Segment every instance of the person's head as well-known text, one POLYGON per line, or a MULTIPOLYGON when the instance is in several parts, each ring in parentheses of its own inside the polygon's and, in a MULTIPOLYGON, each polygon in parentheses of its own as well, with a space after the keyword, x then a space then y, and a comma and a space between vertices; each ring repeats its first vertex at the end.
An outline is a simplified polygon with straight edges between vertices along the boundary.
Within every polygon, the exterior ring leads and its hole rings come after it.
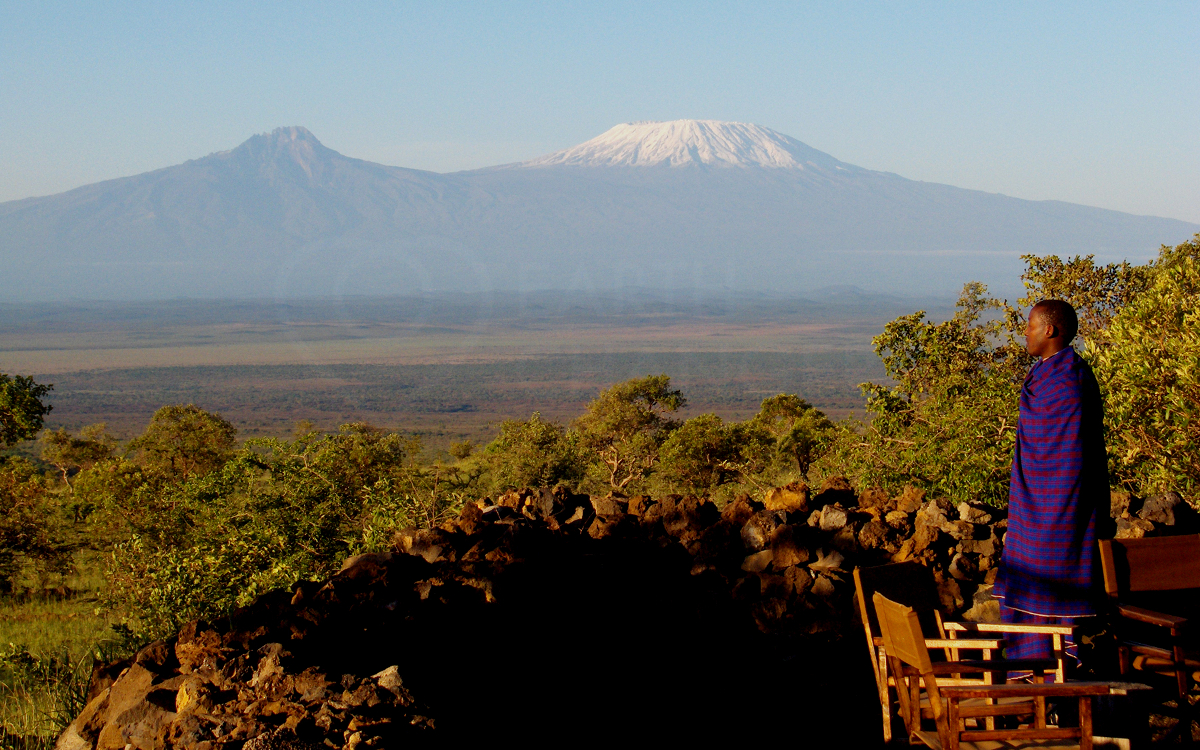
POLYGON ((1030 311, 1025 332, 1027 350, 1029 354, 1043 358, 1049 357, 1068 347, 1077 333, 1078 321, 1076 312, 1070 304, 1062 300, 1048 299, 1037 303, 1030 311))

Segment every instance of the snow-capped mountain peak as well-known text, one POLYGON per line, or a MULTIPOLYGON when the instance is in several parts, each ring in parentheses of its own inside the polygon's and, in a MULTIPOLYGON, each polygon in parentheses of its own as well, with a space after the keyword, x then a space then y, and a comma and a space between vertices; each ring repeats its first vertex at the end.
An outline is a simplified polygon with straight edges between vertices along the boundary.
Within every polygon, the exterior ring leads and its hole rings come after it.
POLYGON ((690 166, 789 169, 804 169, 810 166, 828 169, 850 168, 833 157, 779 132, 755 124, 704 120, 676 120, 664 122, 643 121, 617 125, 599 136, 576 146, 522 163, 522 167, 567 166, 609 167, 690 166))

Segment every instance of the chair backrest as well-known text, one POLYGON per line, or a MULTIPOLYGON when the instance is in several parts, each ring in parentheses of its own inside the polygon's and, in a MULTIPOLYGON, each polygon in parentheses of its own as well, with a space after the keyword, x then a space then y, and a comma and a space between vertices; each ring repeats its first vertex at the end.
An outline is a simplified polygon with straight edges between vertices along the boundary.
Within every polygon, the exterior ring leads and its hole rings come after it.
POLYGON ((930 569, 920 563, 912 561, 854 569, 853 574, 856 586, 856 597, 861 615, 872 636, 881 636, 881 631, 872 600, 875 593, 881 593, 888 599, 915 609, 921 625, 921 631, 929 638, 946 638, 939 614, 940 601, 935 580, 930 569))
POLYGON ((913 608, 893 601, 877 591, 873 596, 873 604, 878 617, 885 649, 888 655, 899 659, 906 664, 917 669, 922 674, 932 673, 932 665, 917 612, 913 608))
POLYGON ((1134 539, 1103 540, 1099 542, 1105 589, 1109 597, 1116 598, 1130 593, 1200 588, 1200 534, 1134 539))

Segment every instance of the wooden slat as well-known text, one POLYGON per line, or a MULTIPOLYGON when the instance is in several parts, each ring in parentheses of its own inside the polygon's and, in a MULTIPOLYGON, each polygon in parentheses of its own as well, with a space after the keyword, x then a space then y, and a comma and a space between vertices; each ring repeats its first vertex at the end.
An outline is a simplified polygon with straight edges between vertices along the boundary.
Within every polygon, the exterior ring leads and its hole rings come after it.
POLYGON ((982 650, 986 649, 997 650, 1004 648, 1006 644, 1003 639, 942 639, 926 638, 925 642, 926 648, 950 648, 974 650, 982 650))
POLYGON ((984 730, 968 730, 961 733, 962 741, 1041 739, 1071 739, 1080 737, 1080 730, 1076 728, 1045 728, 1043 729, 1021 729, 988 731, 984 730))
POLYGON ((1153 625, 1170 628, 1179 628, 1188 622, 1187 618, 1175 616, 1136 606, 1122 604, 1117 606, 1119 614, 1130 619, 1153 625))
POLYGON ((961 632, 1027 633, 1074 635, 1076 626, 1048 625, 1037 625, 1006 623, 976 623, 948 622, 944 624, 947 630, 953 630, 961 632))
POLYGON ((1005 698, 1031 696, 1054 697, 1068 697, 1109 695, 1111 691, 1110 683, 1102 682, 1069 682, 1065 683, 1054 683, 1032 684, 1014 683, 999 685, 976 685, 944 686, 941 691, 948 696, 959 698, 1005 698))
POLYGON ((1110 595, 1149 591, 1166 591, 1195 588, 1200 588, 1200 534, 1136 539, 1102 540, 1101 545, 1101 561, 1105 571, 1105 586, 1110 595), (1110 581, 1114 584, 1110 590, 1110 581))

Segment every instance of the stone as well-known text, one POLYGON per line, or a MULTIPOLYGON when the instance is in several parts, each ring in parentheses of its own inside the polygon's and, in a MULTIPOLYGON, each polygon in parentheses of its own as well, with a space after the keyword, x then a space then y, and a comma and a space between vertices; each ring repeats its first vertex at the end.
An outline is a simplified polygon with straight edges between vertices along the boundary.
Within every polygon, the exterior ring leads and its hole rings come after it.
POLYGON ((951 560, 948 570, 952 577, 961 581, 969 581, 974 579, 978 573, 978 567, 976 563, 959 551, 951 560))
POLYGON ((886 514, 883 519, 889 526, 903 534, 912 528, 908 513, 898 510, 893 510, 886 514))
POLYGON ((961 521, 973 524, 986 524, 991 522, 992 518, 992 514, 983 506, 962 502, 957 507, 959 518, 961 521))
POLYGON ((1124 517, 1130 511, 1131 497, 1131 493, 1118 490, 1110 490, 1110 515, 1113 519, 1124 517))
POLYGON ((804 482, 795 482, 788 485, 770 490, 763 499, 766 509, 774 511, 781 511, 789 513, 803 513, 808 511, 809 488, 804 482))
POLYGON ((1116 531, 1115 538, 1121 539, 1132 538, 1132 539, 1143 538, 1149 532, 1154 531, 1154 525, 1149 521, 1138 518, 1130 519, 1120 518, 1116 520, 1116 531))
POLYGON ((611 497, 603 497, 591 496, 590 501, 591 505, 595 513, 599 516, 619 516, 624 514, 624 511, 615 499, 611 497))
POLYGON ((766 549, 745 557, 741 565, 741 570, 753 573, 759 573, 766 569, 772 562, 774 555, 773 550, 766 549))
POLYGON ((401 678, 398 665, 392 665, 381 671, 376 673, 372 677, 380 687, 390 691, 395 692, 403 686, 403 682, 401 678))
POLYGON ((950 615, 960 610, 964 602, 962 592, 958 582, 955 578, 945 576, 939 569, 934 572, 940 604, 944 614, 950 615))
POLYGON ((809 565, 810 569, 821 572, 829 570, 840 569, 845 558, 838 550, 831 550, 827 552, 823 549, 817 549, 818 560, 809 565))
POLYGON ((830 596, 835 592, 835 588, 833 582, 828 576, 822 575, 818 575, 811 587, 811 592, 817 596, 826 597, 830 596))
POLYGON ((463 534, 472 535, 479 531, 486 522, 483 517, 483 510, 479 504, 472 502, 466 502, 457 520, 457 527, 463 534))
POLYGON ((807 562, 810 556, 809 550, 798 543, 795 537, 794 527, 789 525, 781 525, 775 529, 769 540, 770 549, 773 553, 772 562, 772 567, 778 570, 807 562))
POLYGON ((1000 602, 992 594, 993 585, 988 584, 978 586, 973 596, 972 607, 963 613, 963 619, 973 622, 982 622, 991 623, 1000 622, 1000 602))
POLYGON ((749 496, 745 494, 741 494, 731 501, 727 503, 721 511, 722 520, 734 527, 741 528, 759 509, 755 507, 749 496))
POLYGON ((843 508, 833 505, 825 505, 822 509, 819 524, 819 528, 823 531, 835 531, 843 528, 846 524, 849 518, 847 512, 843 508))
POLYGON ((895 500, 897 510, 906 513, 911 513, 915 512, 923 505, 926 491, 915 488, 910 485, 906 485, 899 496, 895 500))
POLYGON ((663 527, 667 534, 686 544, 699 538, 705 529, 720 519, 720 514, 715 505, 706 499, 691 497, 685 497, 678 500, 673 507, 665 509, 662 518, 663 527))
POLYGON ((805 594, 811 586, 813 581, 813 576, 807 569, 798 566, 786 569, 784 576, 788 582, 794 596, 799 597, 805 594))
POLYGON ((866 490, 859 494, 857 504, 859 508, 865 510, 878 509, 881 516, 896 509, 896 504, 888 495, 885 491, 877 487, 873 487, 866 490))
POLYGON ((887 544, 888 538, 888 526, 880 521, 871 521, 863 525, 858 535, 858 542, 865 549, 871 550, 883 547, 887 544))
POLYGON ((637 495, 629 499, 628 504, 628 512, 638 517, 642 517, 649 506, 655 504, 652 499, 643 495, 637 495))
POLYGON ((740 536, 746 549, 759 550, 763 549, 769 541, 771 535, 780 524, 778 516, 775 512, 764 510, 753 515, 743 526, 740 531, 740 536))
POLYGON ((1183 501, 1181 496, 1173 491, 1146 497, 1141 509, 1137 513, 1138 518, 1156 524, 1174 526, 1176 522, 1174 510, 1183 501))
POLYGON ((825 479, 813 500, 814 507, 837 504, 843 507, 853 506, 857 501, 857 495, 847 479, 842 476, 833 476, 825 479))
POLYGON ((958 548, 961 552, 989 557, 995 554, 995 549, 996 543, 993 536, 992 538, 982 540, 974 539, 967 539, 960 542, 958 548))

